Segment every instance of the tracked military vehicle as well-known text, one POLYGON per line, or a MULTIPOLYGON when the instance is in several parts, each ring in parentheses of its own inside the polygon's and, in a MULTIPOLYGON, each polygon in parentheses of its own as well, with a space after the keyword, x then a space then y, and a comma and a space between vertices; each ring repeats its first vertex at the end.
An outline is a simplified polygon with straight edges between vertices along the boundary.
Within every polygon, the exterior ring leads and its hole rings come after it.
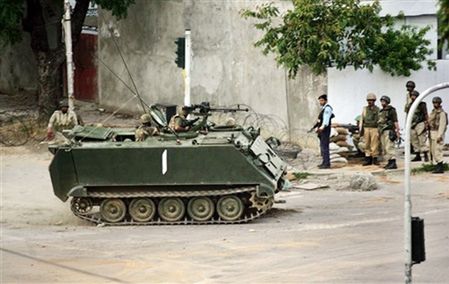
POLYGON ((207 118, 212 110, 207 104, 193 106, 203 118, 192 131, 184 133, 175 133, 168 128, 167 119, 156 106, 149 109, 154 122, 162 129, 160 135, 149 137, 143 142, 133 142, 134 129, 117 129, 97 127, 76 127, 66 135, 72 140, 66 145, 48 147, 54 156, 49 168, 55 195, 64 202, 71 197, 71 209, 76 216, 94 223, 110 225, 208 224, 220 224, 243 223, 257 218, 269 210, 273 203, 275 193, 282 189, 284 182, 283 177, 286 171, 286 165, 262 138, 259 132, 251 127, 244 129, 238 126, 215 126, 207 123, 207 118))

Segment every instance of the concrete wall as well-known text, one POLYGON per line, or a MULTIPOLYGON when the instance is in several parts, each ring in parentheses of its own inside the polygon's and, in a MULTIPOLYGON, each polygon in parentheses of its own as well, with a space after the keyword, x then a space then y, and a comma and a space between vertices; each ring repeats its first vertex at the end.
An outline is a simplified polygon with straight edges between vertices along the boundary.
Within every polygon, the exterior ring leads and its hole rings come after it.
MULTIPOLYGON (((334 69, 328 69, 328 91, 330 100, 330 104, 334 107, 336 117, 335 121, 349 123, 354 123, 354 119, 356 115, 361 114, 362 108, 366 103, 366 94, 373 91, 379 98, 383 95, 390 96, 393 105, 398 110, 399 122, 402 129, 405 125, 405 117, 404 108, 406 97, 406 92, 405 85, 408 80, 412 80, 416 83, 417 89, 421 93, 430 87, 436 84, 449 81, 449 60, 437 60, 437 71, 430 71, 425 69, 415 72, 409 77, 392 77, 376 68, 372 74, 368 70, 355 71, 349 68, 341 71, 334 69)), ((433 96, 441 96, 443 100, 443 106, 448 112, 449 108, 449 88, 438 92, 426 99, 429 112, 432 106, 431 101, 433 96)), ((449 141, 449 130, 446 134, 446 141, 449 141)))
POLYGON ((0 46, 0 92, 9 93, 14 93, 21 90, 36 92, 38 83, 36 62, 30 46, 29 33, 24 33, 22 41, 12 46, 6 46, 4 47, 0 46))
MULTIPOLYGON (((228 1, 158 0, 148 1, 138 0, 130 9, 125 20, 117 22, 105 11, 99 12, 99 57, 131 87, 131 83, 111 37, 112 33, 120 35, 116 40, 122 51, 141 95, 149 103, 183 103, 183 78, 180 70, 175 63, 175 39, 183 35, 185 29, 191 29, 193 56, 191 84, 192 90, 191 100, 193 104, 209 100, 213 105, 228 106, 243 104, 250 106, 255 113, 240 116, 240 121, 261 126, 279 137, 287 139, 289 135, 295 139, 304 135, 304 130, 310 127, 318 111, 317 96, 326 90, 326 78, 313 76, 304 68, 294 80, 288 80, 284 69, 278 68, 272 56, 264 56, 259 48, 254 48, 253 43, 262 35, 252 26, 253 22, 243 19, 239 14, 242 9, 255 7, 269 1, 228 1)), ((138 101, 132 98, 130 91, 110 73, 104 65, 99 63, 100 102, 103 106, 115 109, 119 107, 130 112, 141 112, 138 101)), ((291 2, 278 0, 276 4, 284 10, 291 7, 291 2)))

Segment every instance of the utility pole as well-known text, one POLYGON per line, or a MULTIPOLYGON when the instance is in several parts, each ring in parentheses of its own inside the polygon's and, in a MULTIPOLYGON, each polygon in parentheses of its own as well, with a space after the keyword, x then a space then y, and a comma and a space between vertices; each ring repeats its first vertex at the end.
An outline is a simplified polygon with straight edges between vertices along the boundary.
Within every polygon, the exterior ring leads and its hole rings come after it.
POLYGON ((184 88, 185 86, 184 95, 184 105, 186 106, 190 106, 191 104, 191 31, 189 30, 185 30, 185 75, 184 82, 185 80, 184 88))
POLYGON ((74 109, 74 104, 73 100, 74 96, 74 72, 72 46, 72 41, 71 18, 71 9, 70 0, 64 0, 64 9, 65 11, 62 24, 63 25, 65 46, 66 50, 66 57, 67 79, 67 93, 68 99, 69 109, 73 111, 74 109))

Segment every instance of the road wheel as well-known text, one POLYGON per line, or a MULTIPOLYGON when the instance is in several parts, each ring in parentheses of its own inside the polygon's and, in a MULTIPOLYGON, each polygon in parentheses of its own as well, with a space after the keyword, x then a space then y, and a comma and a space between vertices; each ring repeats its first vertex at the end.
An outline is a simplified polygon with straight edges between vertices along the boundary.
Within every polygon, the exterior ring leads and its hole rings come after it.
POLYGON ((100 208, 100 212, 101 216, 104 221, 112 223, 116 223, 120 221, 125 217, 126 211, 126 206, 124 202, 120 199, 106 199, 101 203, 100 208))
POLYGON ((217 203, 217 211, 219 215, 223 220, 228 221, 233 221, 238 220, 241 216, 243 212, 243 203, 239 197, 232 195, 228 196, 224 196, 219 199, 217 203))
POLYGON ((139 222, 146 222, 152 219, 154 216, 156 212, 156 207, 154 203, 151 199, 145 198, 135 198, 137 199, 133 199, 129 205, 129 213, 133 220, 139 222))
POLYGON ((181 220, 185 213, 185 206, 183 202, 180 198, 164 198, 159 202, 158 211, 159 215, 163 220, 171 222, 175 222, 181 220))
POLYGON ((90 198, 80 197, 73 197, 71 201, 71 209, 74 213, 81 214, 87 214, 92 210, 93 206, 92 200, 90 198))
POLYGON ((193 220, 200 221, 206 221, 210 219, 213 215, 214 213, 214 204, 210 198, 206 197, 195 197, 191 199, 190 199, 187 206, 187 211, 189 215, 193 220))

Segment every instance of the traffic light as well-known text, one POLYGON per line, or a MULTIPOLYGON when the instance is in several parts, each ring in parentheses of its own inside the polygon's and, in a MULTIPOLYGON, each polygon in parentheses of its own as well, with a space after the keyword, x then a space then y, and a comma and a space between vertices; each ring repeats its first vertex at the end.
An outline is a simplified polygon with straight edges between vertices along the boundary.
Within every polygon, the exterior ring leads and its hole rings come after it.
POLYGON ((178 67, 184 69, 185 67, 185 39, 184 37, 180 37, 176 39, 175 42, 177 46, 175 63, 176 63, 178 67))

